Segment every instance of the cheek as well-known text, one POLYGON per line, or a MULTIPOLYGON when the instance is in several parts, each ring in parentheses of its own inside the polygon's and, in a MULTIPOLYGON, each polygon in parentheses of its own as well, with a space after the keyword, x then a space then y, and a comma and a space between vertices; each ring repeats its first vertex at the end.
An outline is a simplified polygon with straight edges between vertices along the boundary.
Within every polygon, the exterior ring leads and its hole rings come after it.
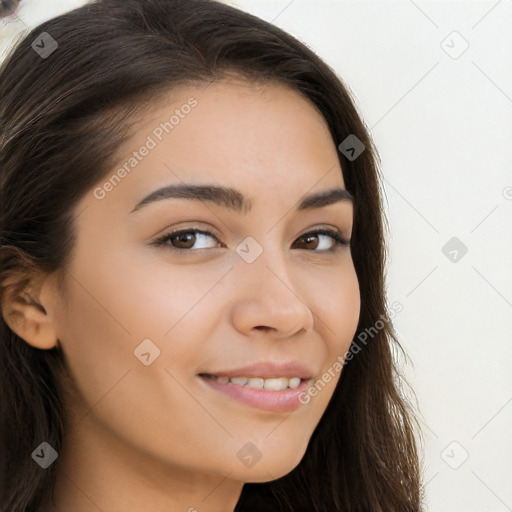
POLYGON ((59 336, 68 367, 88 407, 93 407, 130 369, 141 363, 135 358, 133 351, 142 340, 150 337, 148 327, 151 323, 151 317, 148 312, 152 305, 141 303, 138 290, 144 285, 145 271, 115 251, 110 252, 107 244, 99 241, 95 244, 84 244, 77 246, 76 257, 69 269, 66 286, 66 299, 63 305, 59 320, 59 336))
POLYGON ((117 266, 115 275, 109 278, 109 290, 106 290, 110 302, 115 308, 118 317, 121 318, 134 339, 152 337, 168 339, 176 328, 196 314, 196 309, 201 308, 201 314, 211 318, 219 304, 213 301, 212 292, 216 285, 230 269, 230 265, 217 266, 207 265, 182 265, 168 261, 163 251, 159 257, 148 259, 147 254, 141 255, 139 259, 132 258, 117 266))
MULTIPOLYGON (((94 266, 77 262, 70 272, 67 297, 59 319, 61 329, 59 336, 69 369, 88 408, 92 407, 100 400, 117 409, 113 396, 123 394, 126 387, 126 402, 119 398, 120 416, 124 404, 136 403, 139 393, 147 404, 153 396, 156 404, 177 402, 182 409, 187 398, 179 384, 193 375, 202 341, 209 338, 207 330, 215 322, 218 305, 210 292, 225 272, 224 270, 204 272, 197 266, 193 271, 177 266, 171 272, 168 266, 148 265, 143 262, 113 254, 108 257, 95 254, 94 266), (177 377, 178 381, 173 381, 165 369, 177 377), (146 367, 142 361, 149 359, 150 364, 146 367)), ((154 418, 162 413, 159 409, 151 411, 154 418)))
POLYGON ((324 341, 326 349, 324 363, 320 371, 301 400, 303 404, 307 404, 312 418, 319 421, 325 411, 343 371, 344 358, 351 345, 353 339, 356 334, 360 311, 360 291, 357 276, 353 266, 349 266, 336 273, 331 273, 328 283, 321 294, 317 293, 316 298, 313 302, 315 306, 316 323, 317 329, 324 341))
POLYGON ((347 350, 356 332, 360 313, 360 288, 355 270, 352 266, 345 271, 336 274, 332 274, 325 289, 317 301, 318 308, 315 312, 319 318, 318 325, 325 340, 327 340, 331 360, 347 350))
POLYGON ((86 402, 91 407, 101 399, 105 394, 127 371, 135 362, 132 346, 135 340, 124 317, 118 314, 116 303, 112 302, 107 282, 103 288, 95 279, 81 279, 68 285, 68 297, 59 322, 59 338, 69 370, 86 402))
MULTIPOLYGON (((199 300, 212 285, 197 278, 194 285, 182 286, 182 293, 175 293, 181 287, 177 276, 173 289, 150 274, 127 272, 124 280, 120 269, 110 273, 93 272, 81 276, 81 281, 87 283, 87 291, 77 282, 69 284, 68 300, 61 313, 61 341, 69 371, 76 385, 79 396, 71 396, 69 405, 77 410, 77 435, 92 429, 91 422, 98 422, 125 443, 143 447, 156 456, 164 455, 182 463, 209 464, 216 466, 210 454, 215 453, 217 462, 231 439, 205 411, 204 405, 193 398, 189 391, 193 363, 198 357, 198 348, 193 344, 201 341, 200 326, 192 314, 186 315, 196 303, 196 309, 203 315, 214 307, 211 302, 199 300), (143 339, 151 339, 159 351, 158 357, 153 359, 154 348, 148 347, 152 362, 146 366, 134 353, 143 339), (175 439, 191 439, 190 443, 174 442, 175 439), (176 324, 168 335, 164 334, 176 324)), ((234 444, 229 448, 235 453, 239 446, 234 444)))

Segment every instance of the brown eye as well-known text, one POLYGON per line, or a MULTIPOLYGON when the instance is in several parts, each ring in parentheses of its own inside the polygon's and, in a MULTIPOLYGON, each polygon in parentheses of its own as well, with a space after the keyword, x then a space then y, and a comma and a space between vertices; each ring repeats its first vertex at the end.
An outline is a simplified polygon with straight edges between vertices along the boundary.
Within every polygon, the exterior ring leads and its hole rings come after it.
POLYGON ((196 242, 196 235, 193 233, 187 232, 183 232, 169 237, 169 240, 177 241, 178 247, 182 249, 187 249, 194 246, 196 242))
POLYGON ((300 240, 304 241, 306 246, 305 248, 308 249, 315 249, 318 245, 318 235, 316 234, 308 234, 303 236, 298 240, 300 240))
MULTIPOLYGON (((151 245, 161 246, 172 251, 178 252, 191 252, 196 244, 203 244, 203 246, 195 247, 195 250, 204 249, 209 249, 224 246, 217 237, 212 232, 195 229, 183 229, 176 231, 167 233, 155 240, 151 245), (205 241, 209 239, 213 240, 213 244, 204 246, 205 241)), ((300 244, 303 246, 293 247, 303 250, 307 250, 318 253, 334 253, 343 248, 349 246, 350 242, 337 231, 328 229, 319 229, 305 234, 298 238, 293 246, 300 244)))
POLYGON ((205 249, 212 248, 219 244, 219 241, 216 236, 212 233, 195 229, 186 229, 165 234, 154 242, 158 246, 165 246, 170 249, 178 251, 181 250, 187 250, 193 248, 196 244, 203 243, 209 238, 214 240, 214 244, 207 247, 196 247, 196 249, 205 249))
POLYGON ((349 246, 350 242, 338 232, 330 229, 322 229, 310 232, 303 235, 296 240, 303 241, 305 246, 304 249, 322 253, 332 253, 344 247, 349 246), (327 238, 331 238, 331 242, 326 249, 323 240, 327 238), (318 246, 322 246, 320 250, 318 250, 318 246))

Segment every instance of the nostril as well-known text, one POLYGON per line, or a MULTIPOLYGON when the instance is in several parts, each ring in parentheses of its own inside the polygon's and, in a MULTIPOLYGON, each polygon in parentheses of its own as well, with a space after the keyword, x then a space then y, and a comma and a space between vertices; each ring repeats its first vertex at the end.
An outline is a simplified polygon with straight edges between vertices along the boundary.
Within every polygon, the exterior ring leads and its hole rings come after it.
POLYGON ((8 17, 14 13, 18 7, 20 3, 20 0, 0 0, 0 18, 8 17))

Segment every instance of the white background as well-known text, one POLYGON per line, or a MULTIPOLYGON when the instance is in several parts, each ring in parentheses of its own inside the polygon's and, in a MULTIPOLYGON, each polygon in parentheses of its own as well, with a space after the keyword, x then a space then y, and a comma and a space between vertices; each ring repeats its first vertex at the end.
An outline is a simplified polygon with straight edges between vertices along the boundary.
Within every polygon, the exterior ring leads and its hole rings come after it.
MULTIPOLYGON (((418 398, 426 442, 422 454, 427 505, 429 511, 501 512, 512 511, 512 336, 512 171, 512 0, 442 2, 412 1, 224 0, 290 32, 317 52, 348 85, 379 150, 384 178, 385 206, 389 224, 389 255, 387 279, 389 302, 400 301, 404 308, 392 321, 412 363, 402 367, 418 398), (459 245, 441 250, 453 236, 459 245), (464 255, 460 243, 468 249, 464 255)), ((1 29, 0 43, 5 51, 16 32, 82 4, 85 0, 32 2, 24 0, 15 19, 1 29)))

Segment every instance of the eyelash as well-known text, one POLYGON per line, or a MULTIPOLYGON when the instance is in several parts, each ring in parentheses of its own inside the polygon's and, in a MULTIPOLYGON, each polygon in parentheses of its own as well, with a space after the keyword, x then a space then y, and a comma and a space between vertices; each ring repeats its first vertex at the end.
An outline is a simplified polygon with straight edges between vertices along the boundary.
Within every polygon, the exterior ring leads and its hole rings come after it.
MULTIPOLYGON (((347 239, 337 231, 329 229, 318 229, 306 233, 300 236, 297 240, 305 238, 311 235, 328 235, 336 242, 331 249, 319 251, 314 250, 311 252, 328 253, 334 253, 350 245, 350 240, 347 239)), ((197 233, 210 236, 220 243, 220 241, 216 235, 211 232, 192 228, 180 230, 167 233, 153 241, 151 245, 161 246, 166 245, 168 241, 181 234, 197 233)), ((168 248, 173 252, 194 252, 206 249, 186 249, 169 246, 168 248)))

